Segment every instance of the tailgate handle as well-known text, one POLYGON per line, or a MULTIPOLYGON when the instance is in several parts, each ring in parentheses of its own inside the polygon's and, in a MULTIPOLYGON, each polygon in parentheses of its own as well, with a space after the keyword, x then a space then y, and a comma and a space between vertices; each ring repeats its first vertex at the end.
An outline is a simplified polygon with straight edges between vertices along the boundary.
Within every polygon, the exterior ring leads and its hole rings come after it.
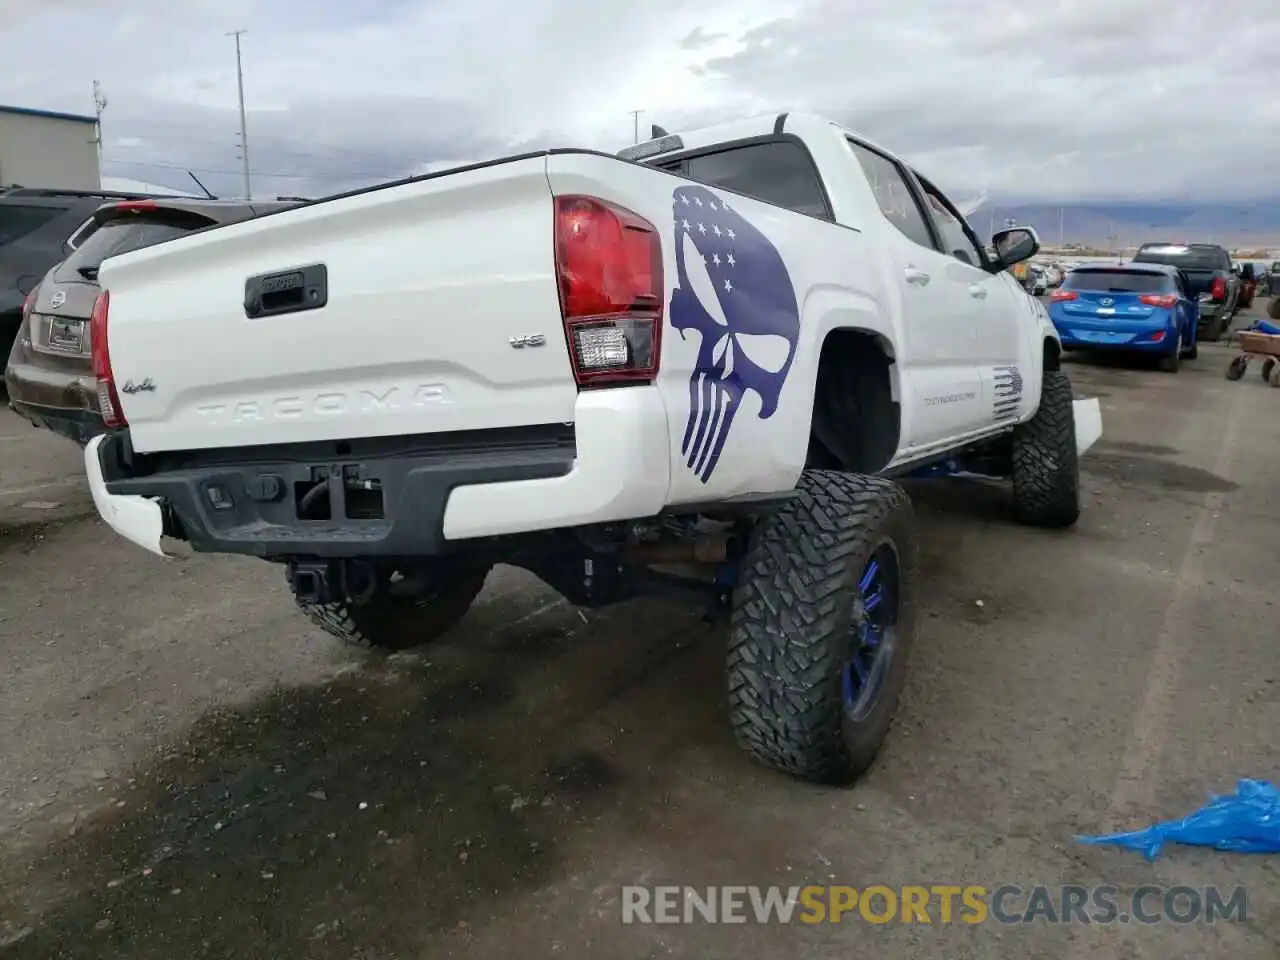
POLYGON ((249 277, 245 282, 244 312, 247 317, 252 318, 278 315, 322 308, 327 304, 327 267, 321 263, 297 268, 249 277))

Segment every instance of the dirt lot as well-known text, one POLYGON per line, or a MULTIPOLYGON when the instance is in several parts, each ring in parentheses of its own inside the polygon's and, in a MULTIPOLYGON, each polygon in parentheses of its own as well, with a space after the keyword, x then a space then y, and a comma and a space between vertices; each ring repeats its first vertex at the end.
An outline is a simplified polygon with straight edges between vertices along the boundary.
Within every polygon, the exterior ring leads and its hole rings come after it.
POLYGON ((247 560, 203 557, 166 564, 120 541, 90 516, 71 445, 0 420, 0 637, 6 668, 0 676, 0 945, 11 957, 228 958, 613 957, 962 957, 1273 958, 1280 954, 1280 910, 1275 859, 1180 849, 1149 865, 1132 853, 1074 844, 1075 835, 1181 815, 1244 776, 1273 777, 1280 706, 1279 610, 1267 585, 1280 582, 1280 395, 1254 374, 1238 384, 1223 379, 1228 349, 1209 346, 1177 376, 1107 364, 1072 363, 1077 394, 1101 397, 1107 436, 1086 461, 1087 512, 1074 532, 1051 535, 1008 523, 1005 491, 960 481, 912 486, 923 526, 923 618, 902 713, 881 761, 855 790, 836 792, 803 786, 752 766, 733 746, 724 717, 722 629, 705 625, 694 610, 652 602, 581 614, 517 571, 495 572, 481 603, 447 641, 422 653, 370 660, 338 649, 296 614, 278 569, 247 560), (622 884, 805 884, 914 884, 1245 884, 1249 897, 1245 922, 1172 926, 940 925, 622 926, 619 901, 622 884), (61 517, 45 529, 15 524, 61 517))

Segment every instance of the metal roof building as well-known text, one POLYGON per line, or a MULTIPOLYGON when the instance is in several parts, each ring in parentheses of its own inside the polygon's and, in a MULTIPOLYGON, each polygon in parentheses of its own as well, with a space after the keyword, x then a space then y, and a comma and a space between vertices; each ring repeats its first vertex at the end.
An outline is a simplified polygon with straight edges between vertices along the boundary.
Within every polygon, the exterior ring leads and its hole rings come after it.
POLYGON ((0 105, 0 186, 19 185, 30 187, 94 190, 101 188, 94 116, 88 116, 0 105))

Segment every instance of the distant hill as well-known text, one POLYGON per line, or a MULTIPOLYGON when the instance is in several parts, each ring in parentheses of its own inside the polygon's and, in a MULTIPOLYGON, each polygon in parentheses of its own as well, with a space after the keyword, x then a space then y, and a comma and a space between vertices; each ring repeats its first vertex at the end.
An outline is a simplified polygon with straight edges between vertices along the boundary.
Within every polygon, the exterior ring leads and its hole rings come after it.
POLYGON ((1248 200, 1205 202, 1162 201, 1148 202, 1065 202, 989 200, 967 217, 978 233, 985 234, 993 223, 998 230, 1007 218, 1035 227, 1045 243, 1075 243, 1093 246, 1132 246, 1150 240, 1219 242, 1229 247, 1254 246, 1280 247, 1280 197, 1248 200))

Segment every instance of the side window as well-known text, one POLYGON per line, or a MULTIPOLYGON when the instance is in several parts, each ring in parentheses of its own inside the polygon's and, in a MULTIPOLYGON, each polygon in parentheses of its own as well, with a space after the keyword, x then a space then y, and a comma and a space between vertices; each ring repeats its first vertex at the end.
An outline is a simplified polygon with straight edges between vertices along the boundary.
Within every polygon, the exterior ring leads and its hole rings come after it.
POLYGON ((831 216, 818 174, 808 153, 799 144, 789 141, 769 141, 688 157, 681 162, 684 175, 691 179, 730 190, 804 214, 827 219, 831 216))
POLYGON ((920 180, 935 224, 940 234, 945 252, 968 264, 978 267, 983 265, 983 258, 965 225, 938 190, 926 181, 920 180))
POLYGON ((0 247, 9 244, 44 225, 62 213, 61 209, 53 207, 30 206, 11 204, 0 205, 0 247))
POLYGON ((872 189, 881 212, 897 229, 912 241, 924 247, 934 249, 934 243, 928 225, 916 199, 896 164, 882 155, 850 139, 850 149, 858 161, 872 189))

